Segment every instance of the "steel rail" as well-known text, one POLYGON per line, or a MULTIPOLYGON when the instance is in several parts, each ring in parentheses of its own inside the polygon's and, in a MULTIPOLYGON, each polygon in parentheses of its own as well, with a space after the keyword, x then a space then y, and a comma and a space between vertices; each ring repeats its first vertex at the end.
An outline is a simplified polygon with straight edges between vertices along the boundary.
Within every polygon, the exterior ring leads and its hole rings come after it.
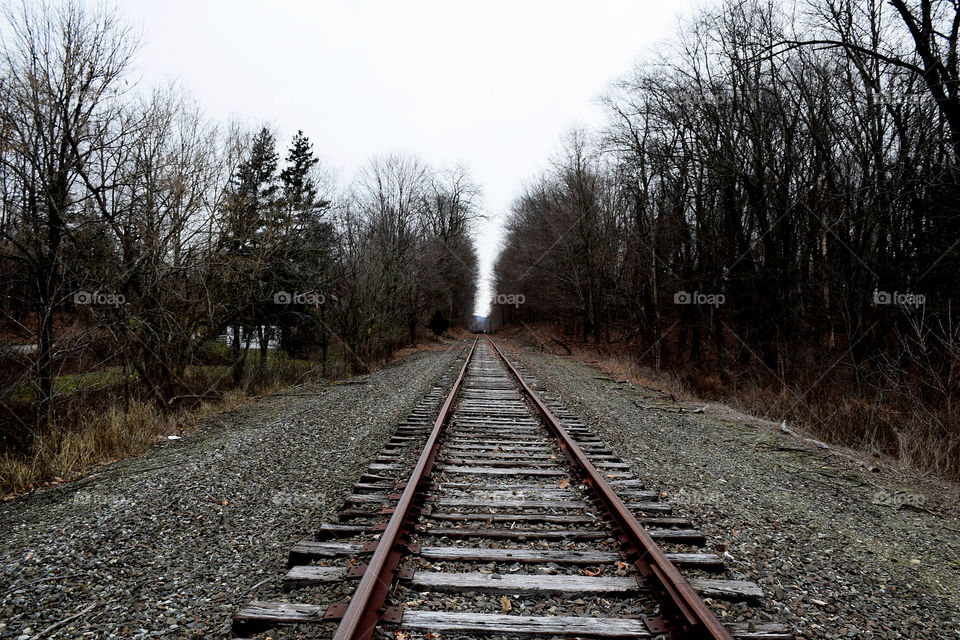
POLYGON ((666 612, 660 616, 664 625, 684 638, 719 640, 733 640, 729 633, 666 556, 619 497, 545 404, 491 339, 485 336, 495 353, 500 357, 552 432, 572 465, 581 471, 585 482, 619 529, 620 539, 631 554, 631 558, 666 612))
POLYGON ((384 530, 372 556, 333 636, 333 640, 369 640, 384 611, 384 603, 397 573, 399 562, 405 551, 400 546, 404 537, 409 535, 419 510, 418 497, 422 499, 424 486, 432 472, 439 447, 439 437, 451 414, 454 401, 459 391, 479 340, 479 335, 471 347, 463 366, 433 426, 431 433, 384 530))

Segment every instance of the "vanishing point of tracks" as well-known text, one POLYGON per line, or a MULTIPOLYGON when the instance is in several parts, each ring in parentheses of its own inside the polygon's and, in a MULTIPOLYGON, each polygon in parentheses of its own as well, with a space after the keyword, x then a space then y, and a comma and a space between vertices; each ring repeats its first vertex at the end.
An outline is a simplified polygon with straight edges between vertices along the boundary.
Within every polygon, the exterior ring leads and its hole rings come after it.
POLYGON ((291 624, 298 636, 358 640, 426 635, 431 639, 453 637, 752 638, 789 639, 795 636, 751 606, 762 603, 763 593, 755 583, 723 578, 723 559, 700 549, 705 537, 637 478, 623 461, 558 402, 544 400, 534 392, 531 381, 488 340, 476 340, 468 351, 437 416, 435 409, 445 390, 437 386, 426 395, 353 489, 338 523, 323 525, 314 538, 293 546, 285 586, 292 590, 290 602, 249 602, 234 615, 233 633, 243 637, 291 624), (714 599, 738 602, 736 621, 721 623, 708 606, 714 599), (341 601, 318 601, 325 588, 341 601))

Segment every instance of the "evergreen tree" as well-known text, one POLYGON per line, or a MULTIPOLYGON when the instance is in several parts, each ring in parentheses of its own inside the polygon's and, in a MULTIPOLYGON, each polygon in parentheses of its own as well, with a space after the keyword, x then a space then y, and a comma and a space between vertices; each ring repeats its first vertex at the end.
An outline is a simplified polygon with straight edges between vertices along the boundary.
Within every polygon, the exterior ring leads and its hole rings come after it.
MULTIPOLYGON (((278 281, 283 283, 285 288, 298 291, 317 290, 327 294, 331 276, 330 267, 333 238, 332 226, 320 218, 331 203, 319 198, 316 178, 311 172, 319 161, 313 152, 312 144, 302 131, 298 131, 291 143, 285 159, 285 167, 280 173, 284 214, 287 220, 287 238, 274 266, 273 272, 278 281)), ((292 355, 304 355, 316 346, 320 349, 325 373, 328 339, 326 308, 322 304, 319 309, 307 310, 293 306, 278 310, 277 322, 281 327, 283 349, 292 355)))
POLYGON ((263 127, 253 139, 249 157, 239 165, 233 177, 233 186, 230 210, 230 234, 233 249, 238 251, 245 247, 261 245, 266 241, 262 236, 266 232, 273 231, 277 223, 275 210, 278 190, 277 175, 278 157, 275 138, 268 128, 263 127))
POLYGON ((270 325, 269 301, 275 287, 270 267, 273 256, 282 244, 282 234, 285 226, 278 205, 278 185, 277 177, 278 157, 275 138, 268 128, 263 127, 252 140, 249 156, 238 167, 232 179, 232 186, 227 208, 226 248, 228 257, 227 284, 236 296, 235 306, 237 315, 233 327, 233 340, 231 345, 233 357, 232 377, 237 386, 242 382, 249 340, 242 340, 257 332, 260 344, 260 366, 265 364, 267 352, 266 342, 270 337, 263 334, 264 326, 270 325))
POLYGON ((311 169, 319 162, 318 158, 313 154, 312 145, 302 131, 298 131, 292 141, 286 157, 286 167, 280 172, 280 179, 282 183, 284 200, 290 212, 301 214, 297 217, 308 217, 317 207, 322 208, 328 203, 317 201, 317 187, 314 179, 310 174, 311 169))

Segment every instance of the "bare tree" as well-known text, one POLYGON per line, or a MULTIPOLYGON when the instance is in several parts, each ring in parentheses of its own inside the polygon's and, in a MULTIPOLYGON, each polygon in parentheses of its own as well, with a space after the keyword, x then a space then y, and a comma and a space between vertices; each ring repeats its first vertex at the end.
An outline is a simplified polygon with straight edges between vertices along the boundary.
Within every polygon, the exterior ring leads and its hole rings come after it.
MULTIPOLYGON (((524 294, 523 308, 500 305, 494 311, 501 321, 558 321, 562 330, 599 346, 604 337, 629 344, 642 362, 718 378, 732 386, 746 378, 784 399, 783 416, 810 420, 829 437, 901 451, 900 427, 889 421, 866 433, 849 408, 867 398, 892 412, 914 405, 914 396, 951 408, 959 390, 943 381, 955 381, 956 271, 960 268, 956 129, 951 107, 956 91, 957 5, 951 2, 816 1, 807 15, 796 17, 771 0, 732 1, 696 15, 664 57, 617 83, 606 100, 611 118, 596 152, 575 144, 515 202, 495 270, 497 290, 524 294), (886 304, 893 291, 933 293, 919 309, 886 304), (918 383, 927 376, 937 384, 918 383)), ((945 437, 942 425, 954 419, 945 409, 914 430, 952 452, 936 460, 960 460, 956 437, 945 437)))
POLYGON ((137 45, 129 28, 113 13, 105 9, 92 10, 75 1, 56 5, 24 1, 19 7, 7 9, 8 37, 2 42, 3 116, 4 146, 2 160, 9 189, 5 218, 19 221, 5 228, 9 248, 27 273, 35 320, 38 419, 49 423, 53 418, 54 377, 56 364, 55 312, 66 302, 62 277, 64 246, 73 232, 73 222, 100 185, 87 185, 83 179, 88 164, 96 154, 113 143, 111 125, 118 112, 123 78, 137 45))

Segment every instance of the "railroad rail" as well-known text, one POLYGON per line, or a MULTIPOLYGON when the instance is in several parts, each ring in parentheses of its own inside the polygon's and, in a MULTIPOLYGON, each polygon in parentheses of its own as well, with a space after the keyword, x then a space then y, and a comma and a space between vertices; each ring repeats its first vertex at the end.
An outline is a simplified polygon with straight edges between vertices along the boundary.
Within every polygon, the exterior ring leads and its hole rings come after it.
POLYGON ((715 577, 725 569, 721 557, 702 551, 704 536, 630 472, 630 468, 563 405, 536 392, 536 381, 486 337, 474 341, 447 379, 452 381, 444 401, 441 386, 428 393, 355 486, 337 523, 324 524, 313 539, 300 542, 291 550, 285 588, 309 590, 309 601, 251 602, 233 615, 233 634, 244 637, 280 626, 335 640, 365 640, 394 631, 455 637, 544 636, 790 640, 791 630, 753 609, 737 607, 738 618, 750 615, 747 622, 721 622, 708 604, 723 601, 761 605, 764 594, 756 583, 715 577))

